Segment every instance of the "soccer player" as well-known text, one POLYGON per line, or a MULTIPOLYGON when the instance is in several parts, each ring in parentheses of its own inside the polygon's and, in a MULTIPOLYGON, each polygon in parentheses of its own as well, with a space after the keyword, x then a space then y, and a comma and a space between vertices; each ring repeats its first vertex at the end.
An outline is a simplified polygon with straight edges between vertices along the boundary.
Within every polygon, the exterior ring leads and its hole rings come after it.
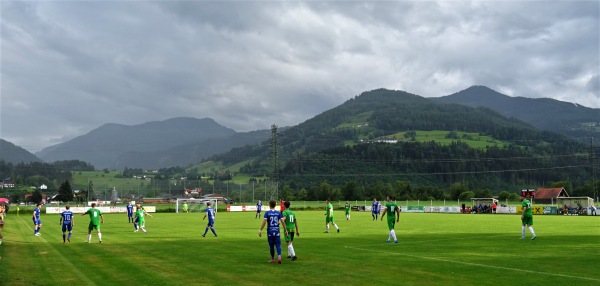
POLYGON ((532 212, 531 203, 529 199, 529 194, 525 195, 521 193, 522 208, 523 208, 521 217, 522 225, 522 235, 519 239, 525 239, 526 227, 527 225, 527 227, 532 235, 531 241, 536 239, 536 235, 532 226, 533 224, 533 219, 532 212))
POLYGON ((183 211, 184 213, 188 213, 188 206, 187 202, 184 202, 183 207, 183 211))
POLYGON ((378 219, 379 211, 379 207, 380 205, 376 198, 373 199, 372 208, 372 215, 373 221, 376 221, 378 219))
POLYGON ((34 225, 34 234, 35 236, 39 236, 41 235, 40 231, 42 224, 40 217, 41 209, 40 211, 41 205, 42 204, 37 204, 35 209, 34 209, 32 218, 34 225))
POLYGON ((70 205, 66 205, 66 210, 61 213, 60 221, 59 221, 62 226, 63 238, 63 243, 64 245, 66 241, 71 242, 70 237, 71 239, 72 233, 72 229, 74 225, 74 222, 73 213, 70 209, 70 205), (68 231, 68 236, 67 238, 66 231, 68 231))
POLYGON ((280 200, 280 212, 283 212, 285 209, 285 201, 282 197, 280 200))
MULTIPOLYGON (((134 217, 133 219, 134 211, 134 207, 131 200, 128 204, 126 207, 128 216, 128 223, 134 223, 134 217)), ((135 224, 134 227, 135 229, 135 224)))
POLYGON ((285 204, 286 210, 282 213, 283 219, 285 223, 285 227, 287 231, 285 238, 288 248, 288 257, 293 261, 297 259, 293 245, 294 234, 296 233, 299 236, 298 226, 296 217, 294 212, 290 208, 290 202, 286 200, 285 204))
POLYGON ((329 223, 333 224, 339 234, 340 230, 336 223, 334 221, 333 207, 329 198, 328 200, 327 198, 326 203, 327 203, 326 208, 326 214, 325 212, 326 220, 326 229, 325 233, 328 233, 329 231, 329 223))
POLYGON ((345 211, 346 219, 349 220, 350 220, 350 212, 351 206, 348 200, 347 200, 345 204, 345 211))
MULTIPOLYGON (((132 219, 134 223, 134 232, 137 232, 139 229, 139 217, 135 218, 132 218, 132 219)), ((140 208, 145 211, 143 205, 142 207, 140 203, 137 203, 135 207, 136 207, 136 211, 139 207, 140 208)))
POLYGON ((260 217, 260 215, 262 211, 262 204, 261 200, 258 200, 258 202, 256 206, 257 208, 256 212, 255 219, 260 217))
POLYGON ((208 216, 208 223, 205 230, 204 235, 203 233, 202 237, 205 237, 209 229, 209 227, 215 237, 217 237, 217 234, 215 230, 214 229, 215 213, 211 206, 211 202, 207 202, 206 204, 207 206, 203 220, 207 218, 208 216))
MULTIPOLYGON (((147 232, 145 228, 145 215, 152 217, 152 215, 151 215, 144 210, 141 206, 142 205, 137 204, 136 207, 136 211, 134 215, 135 219, 135 220, 137 223, 138 228, 141 228, 144 233, 147 234, 147 232)), ((133 231, 135 232, 139 231, 137 230, 133 231)))
POLYGON ((96 203, 92 203, 91 208, 86 211, 85 213, 81 214, 82 216, 88 214, 90 218, 90 222, 88 228, 88 232, 87 243, 91 243, 91 233, 94 228, 95 230, 96 228, 99 241, 99 243, 102 243, 102 240, 101 229, 100 225, 104 223, 103 215, 101 211, 97 209, 96 208, 96 203))
POLYGON ((394 229, 396 222, 399 222, 400 210, 396 203, 392 201, 392 198, 389 194, 386 198, 387 202, 385 205, 381 219, 382 222, 384 218, 388 214, 387 223, 388 221, 389 234, 388 238, 385 242, 390 242, 393 237, 394 243, 398 243, 398 241, 394 229))
MULTIPOLYGON (((274 257, 276 249, 278 257, 278 264, 281 264, 281 248, 280 233, 279 224, 284 224, 282 213, 275 210, 276 202, 275 200, 270 200, 269 203, 270 210, 265 212, 263 221, 261 225, 258 234, 260 238, 262 235, 262 231, 268 223, 267 232, 267 236, 270 249, 271 259, 269 260, 270 264, 275 262, 274 257)), ((284 230, 286 237, 288 234, 286 228, 284 226, 284 230)))

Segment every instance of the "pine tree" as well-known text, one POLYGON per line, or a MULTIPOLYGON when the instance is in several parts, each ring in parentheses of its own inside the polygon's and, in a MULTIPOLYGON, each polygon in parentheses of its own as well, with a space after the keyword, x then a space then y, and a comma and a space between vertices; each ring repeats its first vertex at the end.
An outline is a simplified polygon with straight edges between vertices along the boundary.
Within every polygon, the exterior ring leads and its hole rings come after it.
POLYGON ((73 193, 72 189, 68 180, 64 180, 66 181, 62 184, 61 185, 59 189, 59 193, 58 200, 62 202, 66 202, 73 201, 74 196, 73 193))

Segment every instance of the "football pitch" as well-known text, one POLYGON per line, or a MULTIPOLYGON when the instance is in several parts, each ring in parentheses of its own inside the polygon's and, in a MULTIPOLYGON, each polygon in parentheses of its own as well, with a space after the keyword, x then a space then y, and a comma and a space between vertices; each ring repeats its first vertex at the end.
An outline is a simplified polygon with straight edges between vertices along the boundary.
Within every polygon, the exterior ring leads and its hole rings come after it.
POLYGON ((105 222, 102 226, 103 243, 99 244, 97 235, 92 233, 92 244, 85 243, 89 216, 76 216, 72 242, 63 244, 58 215, 42 215, 43 226, 39 237, 34 236, 30 214, 8 215, 3 233, 4 241, 0 248, 0 285, 276 285, 375 285, 379 284, 400 285, 600 285, 600 217, 534 215, 534 228, 538 238, 532 241, 528 230, 526 240, 520 240, 520 217, 516 215, 403 213, 395 229, 400 243, 386 243, 388 231, 386 221, 373 221, 369 212, 353 212, 350 220, 346 220, 342 211, 335 211, 335 219, 342 232, 337 233, 333 227, 325 234, 324 211, 297 211, 300 236, 294 239, 297 261, 286 260, 287 248, 282 242, 283 261, 282 265, 267 263, 270 258, 265 229, 260 239, 257 234, 263 218, 255 219, 252 212, 236 213, 219 212, 216 217, 215 228, 219 237, 214 237, 210 231, 202 238, 206 223, 202 218, 204 213, 156 213, 146 219, 147 234, 133 232, 133 225, 128 223, 126 214, 104 214, 105 222))

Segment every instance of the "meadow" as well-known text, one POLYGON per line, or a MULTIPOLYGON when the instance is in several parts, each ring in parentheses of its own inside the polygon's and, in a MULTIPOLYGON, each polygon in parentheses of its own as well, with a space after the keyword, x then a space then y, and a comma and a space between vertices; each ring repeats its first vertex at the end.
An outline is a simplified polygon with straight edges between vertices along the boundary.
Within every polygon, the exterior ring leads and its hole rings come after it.
MULTIPOLYGON (((260 285, 275 284, 304 285, 375 285, 383 283, 397 285, 513 285, 521 284, 586 285, 600 284, 600 217, 582 216, 540 215, 533 217, 537 240, 521 240, 519 215, 403 213, 396 227, 399 243, 386 243, 388 232, 386 221, 373 221, 369 212, 352 212, 351 220, 346 220, 342 211, 336 211, 335 219, 342 232, 324 233, 324 210, 297 211, 300 233, 294 242, 298 260, 292 262, 285 258, 281 265, 268 263, 270 256, 264 230, 262 239, 257 235, 261 222, 252 212, 229 213, 221 211, 217 214, 215 228, 219 237, 214 237, 210 231, 202 238, 206 223, 202 219, 203 213, 156 213, 146 219, 148 234, 135 233, 125 214, 105 214, 105 222, 102 226, 103 243, 93 234, 91 244, 86 243, 88 216, 76 216, 72 242, 63 244, 58 215, 42 214, 42 237, 34 236, 30 213, 8 214, 3 232, 5 241, 0 247, 0 285, 260 285)), ((287 255, 287 248, 282 246, 283 256, 287 255)))

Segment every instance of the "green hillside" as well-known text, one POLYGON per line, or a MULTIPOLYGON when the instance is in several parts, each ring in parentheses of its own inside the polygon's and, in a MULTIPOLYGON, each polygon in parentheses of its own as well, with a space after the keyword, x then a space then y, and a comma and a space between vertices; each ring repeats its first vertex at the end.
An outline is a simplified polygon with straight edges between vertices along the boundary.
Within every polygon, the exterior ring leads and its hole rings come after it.
POLYGON ((483 149, 487 147, 495 147, 502 148, 509 145, 509 142, 495 139, 493 137, 472 132, 453 132, 437 130, 432 131, 414 131, 415 137, 411 136, 410 132, 401 132, 381 138, 393 138, 404 141, 414 141, 422 143, 427 142, 434 141, 442 145, 449 145, 456 142, 461 142, 465 143, 470 147, 476 149, 483 149))
MULTIPOLYGON (((314 117, 277 135, 278 143, 279 179, 291 195, 298 195, 304 188, 309 197, 322 193, 323 184, 331 187, 338 198, 366 197, 387 192, 398 194, 403 192, 396 185, 407 185, 410 190, 408 197, 416 197, 415 188, 426 188, 420 193, 437 198, 441 192, 447 194, 451 185, 458 183, 475 190, 488 190, 492 193, 544 185, 559 181, 568 181, 577 186, 582 186, 591 181, 589 148, 585 145, 555 133, 540 130, 514 118, 507 118, 487 108, 440 103, 405 92, 380 89, 364 93, 349 100, 343 104, 314 117), (349 183, 361 186, 361 191, 343 191, 349 183), (376 143, 383 139, 397 139, 396 144, 376 143)), ((272 150, 268 142, 258 146, 247 146, 209 159, 221 162, 226 166, 240 166, 240 162, 247 162, 238 170, 249 175, 271 174, 273 170, 272 150)))

